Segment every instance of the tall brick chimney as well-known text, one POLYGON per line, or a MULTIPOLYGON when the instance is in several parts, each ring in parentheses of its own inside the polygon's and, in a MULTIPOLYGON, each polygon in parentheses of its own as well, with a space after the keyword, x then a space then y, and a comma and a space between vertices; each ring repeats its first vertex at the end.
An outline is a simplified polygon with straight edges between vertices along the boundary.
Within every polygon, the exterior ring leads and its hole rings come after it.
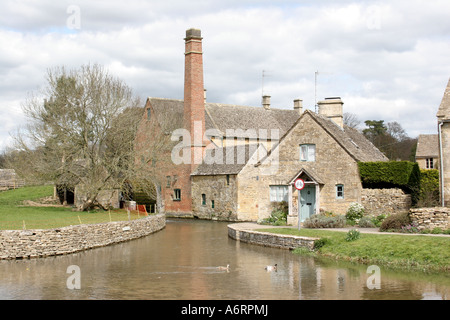
POLYGON ((185 71, 184 94, 184 125, 191 135, 191 169, 195 170, 196 165, 200 164, 202 160, 205 146, 205 141, 203 141, 203 137, 205 130, 205 96, 203 76, 202 43, 201 30, 192 28, 186 31, 185 46, 185 71))

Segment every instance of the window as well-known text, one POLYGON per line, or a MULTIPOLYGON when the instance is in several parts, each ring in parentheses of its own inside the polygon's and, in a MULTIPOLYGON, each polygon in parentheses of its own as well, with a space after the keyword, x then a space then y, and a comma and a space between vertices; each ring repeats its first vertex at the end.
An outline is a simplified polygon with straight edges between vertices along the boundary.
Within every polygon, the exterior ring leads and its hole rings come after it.
POLYGON ((147 110, 147 120, 149 121, 151 118, 151 110, 149 107, 147 110))
POLYGON ((336 185, 336 199, 344 199, 344 185, 340 184, 336 185))
POLYGON ((180 201, 181 199, 181 190, 179 189, 174 189, 174 199, 172 200, 176 201, 180 201))
POLYGON ((427 158, 426 161, 426 168, 429 169, 433 169, 434 167, 433 158, 427 158))
POLYGON ((304 144, 300 145, 300 161, 315 161, 315 145, 313 144, 304 144))
POLYGON ((230 175, 226 175, 226 184, 227 186, 230 185, 230 175))
POLYGON ((215 206, 214 201, 215 200, 211 200, 211 208, 213 208, 213 210, 215 206))
POLYGON ((288 186, 270 186, 270 200, 271 202, 275 202, 288 201, 288 186))
POLYGON ((170 176, 166 176, 166 180, 167 182, 166 187, 169 188, 170 188, 171 184, 171 177, 170 176))
POLYGON ((202 194, 202 206, 205 206, 206 204, 206 194, 202 194))

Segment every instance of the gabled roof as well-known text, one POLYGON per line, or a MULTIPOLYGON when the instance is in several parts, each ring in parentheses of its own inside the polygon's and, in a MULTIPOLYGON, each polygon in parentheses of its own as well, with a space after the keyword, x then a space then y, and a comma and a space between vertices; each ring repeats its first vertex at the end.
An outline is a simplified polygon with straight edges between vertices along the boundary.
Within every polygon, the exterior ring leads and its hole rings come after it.
POLYGON ((286 134, 281 138, 280 143, 291 130, 300 122, 302 118, 308 115, 322 127, 347 153, 357 161, 361 162, 365 162, 388 161, 388 158, 366 138, 357 130, 346 125, 342 128, 331 120, 321 115, 315 113, 309 110, 306 110, 286 134))
POLYGON ((446 89, 445 89, 443 97, 437 113, 437 117, 442 119, 440 120, 449 120, 450 118, 450 78, 449 80, 446 89))
MULTIPOLYGON (((281 137, 295 122, 300 116, 297 111, 285 109, 273 109, 267 110, 261 107, 254 107, 214 103, 205 103, 205 129, 217 129, 224 137, 227 133, 231 133, 233 137, 247 137, 238 133, 248 130, 255 130, 258 135, 258 130, 262 129, 267 130, 276 129, 280 131, 278 137, 281 137)), ((155 112, 159 123, 165 130, 171 132, 176 129, 183 128, 184 110, 183 100, 156 98, 147 98, 155 112)), ((270 138, 270 132, 268 132, 268 138, 270 138)))
POLYGON ((359 131, 346 125, 342 128, 337 125, 330 119, 307 110, 307 111, 317 123, 323 127, 356 161, 363 162, 388 161, 388 158, 377 148, 359 131))
POLYGON ((437 158, 439 155, 439 149, 438 134, 421 134, 418 138, 416 153, 416 158, 431 158, 429 157, 437 158))

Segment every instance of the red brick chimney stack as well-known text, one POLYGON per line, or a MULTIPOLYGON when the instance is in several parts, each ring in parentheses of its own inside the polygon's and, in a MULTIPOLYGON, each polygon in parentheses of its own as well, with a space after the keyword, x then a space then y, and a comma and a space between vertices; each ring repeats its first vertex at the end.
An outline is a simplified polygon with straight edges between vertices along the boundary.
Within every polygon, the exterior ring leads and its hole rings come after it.
POLYGON ((203 138, 205 130, 205 96, 203 76, 202 43, 201 30, 192 28, 186 31, 185 46, 185 71, 184 94, 184 121, 185 129, 189 130, 191 137, 191 161, 192 171, 201 161, 205 145, 203 138))

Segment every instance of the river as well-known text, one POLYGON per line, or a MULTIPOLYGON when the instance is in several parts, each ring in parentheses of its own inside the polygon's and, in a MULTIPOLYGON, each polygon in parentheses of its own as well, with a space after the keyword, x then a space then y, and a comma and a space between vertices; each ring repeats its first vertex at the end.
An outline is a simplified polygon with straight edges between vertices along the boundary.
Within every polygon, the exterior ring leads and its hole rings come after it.
POLYGON ((238 242, 228 237, 226 222, 169 219, 165 229, 146 237, 127 242, 68 255, 26 260, 14 260, 0 261, 0 299, 5 300, 52 300, 127 299, 190 300, 297 300, 326 299, 330 300, 363 299, 450 299, 450 279, 448 274, 428 275, 416 272, 396 272, 383 269, 368 270, 368 266, 298 255, 287 250, 263 247, 238 242), (277 264, 277 272, 267 272, 264 266, 277 264), (221 270, 216 267, 230 265, 229 270, 221 270))

